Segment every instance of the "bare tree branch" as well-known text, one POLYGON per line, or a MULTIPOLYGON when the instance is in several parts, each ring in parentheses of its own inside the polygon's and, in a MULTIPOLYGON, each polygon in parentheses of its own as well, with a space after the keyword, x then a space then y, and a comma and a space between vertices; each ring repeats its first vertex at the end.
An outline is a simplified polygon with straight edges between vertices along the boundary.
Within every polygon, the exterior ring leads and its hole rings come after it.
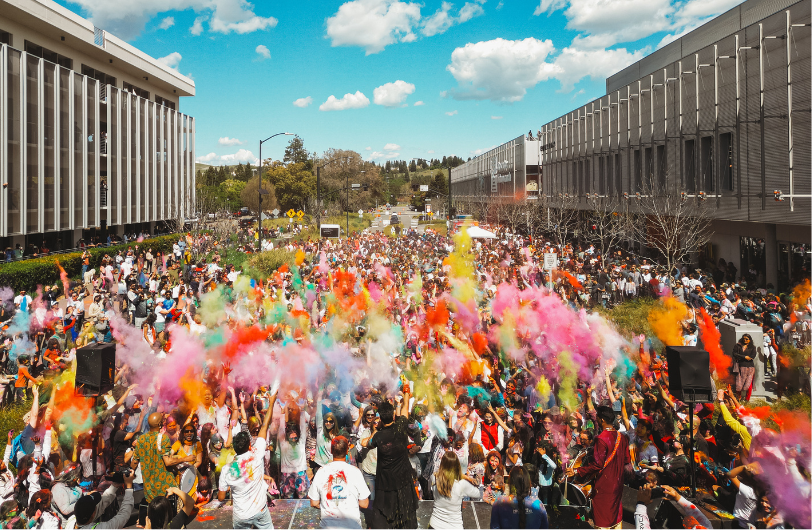
POLYGON ((672 191, 660 190, 650 182, 648 182, 636 208, 645 221, 635 224, 635 236, 650 248, 659 252, 665 260, 670 274, 674 266, 688 258, 690 254, 697 251, 709 242, 713 232, 710 229, 711 220, 709 204, 697 197, 685 197, 672 191))

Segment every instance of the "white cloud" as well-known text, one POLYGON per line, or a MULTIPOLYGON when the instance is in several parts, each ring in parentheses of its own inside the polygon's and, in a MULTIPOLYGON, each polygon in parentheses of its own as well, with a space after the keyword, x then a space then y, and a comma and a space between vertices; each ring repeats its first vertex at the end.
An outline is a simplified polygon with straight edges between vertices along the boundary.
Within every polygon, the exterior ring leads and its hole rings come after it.
MULTIPOLYGON (((722 13, 739 4, 743 0, 541 0, 534 12, 535 15, 563 10, 568 21, 567 28, 578 32, 579 48, 606 48, 618 43, 633 42, 659 32, 668 31, 672 40, 677 35, 684 34, 710 18, 722 13)), ((663 41, 670 42, 667 36, 663 41)))
POLYGON ((198 35, 203 32, 202 22, 208 19, 210 31, 222 33, 236 32, 242 34, 275 27, 278 21, 273 17, 265 17, 255 14, 254 5, 245 0, 149 0, 127 1, 95 0, 72 0, 82 8, 84 15, 96 25, 125 40, 133 40, 142 32, 147 22, 157 15, 169 11, 183 11, 190 9, 200 15, 190 30, 192 34, 198 35))
POLYGON ((181 54, 178 52, 173 52, 168 55, 157 59, 157 62, 161 63, 168 67, 173 69, 177 69, 182 58, 181 54))
POLYGON ((486 148, 477 149, 469 152, 473 155, 478 156, 497 147, 498 146, 494 145, 493 146, 486 148))
POLYGON ((429 154, 433 154, 436 152, 433 150, 428 150, 427 153, 429 154))
POLYGON ((410 94, 414 93, 416 85, 399 80, 393 83, 387 83, 374 89, 373 94, 373 100, 375 104, 390 107, 400 106, 410 94))
POLYGON ((528 89, 543 81, 554 79, 560 80, 562 92, 568 92, 584 77, 599 80, 620 70, 644 56, 644 50, 630 52, 625 48, 612 49, 592 48, 585 46, 583 41, 576 38, 571 46, 564 48, 557 56, 551 57, 555 50, 550 40, 542 41, 532 38, 519 41, 512 41, 500 39, 469 44, 452 52, 451 61, 447 68, 458 82, 458 87, 447 92, 452 98, 464 100, 469 99, 514 102, 521 100, 528 89))
POLYGON ((491 119, 494 120, 499 120, 503 119, 503 116, 491 116, 491 119))
POLYGON ((214 165, 233 165, 239 163, 244 163, 257 164, 258 160, 251 151, 244 149, 239 149, 236 153, 223 155, 221 156, 213 152, 196 158, 196 162, 214 165))
POLYGON ((238 140, 240 139, 225 137, 221 137, 218 141, 219 144, 225 146, 243 145, 245 142, 238 140))
POLYGON ((413 106, 422 106, 426 104, 421 100, 414 103, 413 106))
POLYGON ((367 55, 381 52, 386 46, 400 42, 412 42, 417 39, 416 31, 427 37, 443 33, 453 26, 467 21, 484 13, 481 5, 485 0, 466 2, 456 15, 452 14, 453 4, 445 1, 435 13, 427 17, 422 17, 420 4, 398 0, 350 0, 341 5, 335 14, 327 19, 327 35, 331 40, 332 46, 358 46, 364 48, 367 55))
POLYGON ((311 96, 306 96, 308 97, 300 98, 296 99, 293 103, 293 105, 297 107, 302 108, 308 107, 312 103, 313 99, 311 96))
POLYGON ((218 157, 215 152, 211 152, 206 155, 200 156, 196 158, 196 162, 201 163, 209 163, 218 158, 218 157))
POLYGON ((514 41, 498 38, 493 40, 467 44, 461 48, 457 48, 452 52, 451 61, 447 68, 457 81, 460 87, 447 92, 456 99, 489 99, 495 101, 513 102, 521 100, 528 89, 549 77, 551 65, 545 61, 555 49, 551 41, 532 38, 514 41))
POLYGON ((371 146, 369 146, 365 147, 366 152, 367 151, 371 151, 372 150, 371 146))
POLYGON ((198 37, 203 31, 203 22, 209 17, 203 16, 195 18, 193 25, 190 29, 190 33, 198 37))
POLYGON ((260 30, 273 28, 278 24, 278 20, 273 17, 262 17, 254 15, 252 11, 236 14, 233 20, 226 19, 215 16, 211 20, 209 25, 210 31, 226 34, 233 32, 240 34, 245 34, 260 30))
POLYGON ((555 59, 550 77, 554 77, 560 81, 562 92, 570 92, 578 81, 587 76, 594 80, 600 80, 621 70, 630 64, 641 59, 644 55, 643 49, 630 53, 624 48, 608 50, 607 49, 581 50, 571 47, 563 49, 559 56, 555 59))
POLYGON ((261 60, 267 59, 271 59, 271 54, 269 49, 264 45, 260 44, 255 48, 255 52, 259 55, 261 60))
POLYGON ((367 55, 380 52, 388 45, 400 42, 413 42, 416 38, 413 29, 420 19, 420 5, 416 3, 409 3, 396 0, 352 0, 341 5, 336 13, 326 21, 327 27, 327 35, 331 40, 331 46, 357 46, 365 48, 367 55))
POLYGON ((389 152, 385 153, 376 151, 371 152, 367 158, 371 160, 378 159, 392 159, 396 158, 401 154, 398 152, 389 152))
POLYGON ((454 23, 454 19, 449 13, 453 5, 449 2, 443 2, 440 8, 431 16, 425 19, 421 32, 426 36, 433 36, 437 34, 441 34, 448 30, 454 23))
POLYGON ((454 111, 449 111, 444 113, 448 116, 453 116, 459 113, 458 112, 457 110, 456 110, 452 110, 454 111))
POLYGON ((454 6, 449 2, 444 1, 439 9, 432 15, 426 18, 422 24, 421 33, 428 37, 444 33, 454 25, 463 23, 477 16, 484 14, 484 11, 479 2, 466 2, 459 11, 457 17, 449 13, 454 6))
POLYGON ((357 90, 355 94, 347 93, 341 99, 337 99, 334 95, 330 95, 324 103, 320 105, 319 110, 322 111, 334 111, 358 108, 363 108, 369 105, 370 101, 364 94, 357 90))
MULTIPOLYGON (((484 14, 484 9, 481 7, 480 2, 466 2, 460 10, 458 19, 459 23, 463 23, 477 16, 484 14)), ((484 3, 484 0, 481 1, 484 3)))
POLYGON ((158 27, 162 30, 165 30, 175 25, 175 21, 173 17, 169 16, 162 19, 158 27))
POLYGON ((388 143, 383 147, 384 151, 397 151, 401 149, 401 146, 397 144, 393 143, 388 143))

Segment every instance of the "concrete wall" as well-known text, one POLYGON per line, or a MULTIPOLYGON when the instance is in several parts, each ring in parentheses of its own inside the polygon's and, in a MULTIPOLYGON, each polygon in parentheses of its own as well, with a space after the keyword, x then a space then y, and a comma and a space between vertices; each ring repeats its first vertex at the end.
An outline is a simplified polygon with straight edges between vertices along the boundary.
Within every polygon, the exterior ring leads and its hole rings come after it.
POLYGON ((180 96, 193 96, 195 91, 194 82, 112 35, 106 33, 106 41, 104 50, 93 44, 93 24, 49 0, 0 0, 0 29, 12 34, 12 47, 22 51, 26 40, 72 59, 74 71, 81 73, 82 63, 116 78, 116 87, 123 88, 124 81, 150 92, 150 99, 154 101, 156 95, 173 102, 179 111, 180 96))

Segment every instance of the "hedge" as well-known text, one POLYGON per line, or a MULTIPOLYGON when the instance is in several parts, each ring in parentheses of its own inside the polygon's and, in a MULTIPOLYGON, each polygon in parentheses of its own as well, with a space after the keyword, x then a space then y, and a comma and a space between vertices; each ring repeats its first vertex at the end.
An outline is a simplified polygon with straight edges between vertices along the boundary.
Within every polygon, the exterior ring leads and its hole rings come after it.
MULTIPOLYGON (((56 285, 62 291, 62 287, 59 270, 56 264, 57 260, 65 270, 69 278, 78 279, 81 273, 81 251, 71 253, 59 254, 26 260, 0 264, 0 287, 10 286, 15 292, 25 289, 32 293, 41 285, 56 285)), ((113 256, 120 250, 125 252, 137 245, 141 248, 152 248, 153 252, 170 253, 174 244, 178 239, 178 235, 166 235, 131 243, 88 249, 91 256, 90 263, 91 268, 99 269, 101 261, 105 255, 113 256)))

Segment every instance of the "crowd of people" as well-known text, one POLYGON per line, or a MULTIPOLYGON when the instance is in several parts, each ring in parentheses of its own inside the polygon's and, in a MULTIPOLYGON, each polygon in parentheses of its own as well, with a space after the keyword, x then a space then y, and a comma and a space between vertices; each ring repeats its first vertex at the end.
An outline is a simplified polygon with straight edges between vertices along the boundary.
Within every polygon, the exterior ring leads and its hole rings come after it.
POLYGON ((709 513, 743 528, 810 527, 810 438, 808 414, 756 406, 749 400, 756 369, 777 380, 786 372, 784 393, 809 393, 808 357, 802 357, 812 312, 808 282, 785 294, 740 283, 734 267, 722 263, 707 274, 688 265, 670 270, 620 250, 601 257, 592 247, 558 246, 498 230, 495 239, 470 239, 464 227, 453 237, 409 230, 400 238, 369 232, 338 240, 282 241, 294 259, 266 277, 220 258, 225 245, 208 235, 182 237, 165 256, 138 242, 92 267, 89 257, 80 278, 38 288, 35 293, 0 288, 3 405, 26 409, 21 433, 10 432, 0 470, 0 519, 6 528, 120 528, 132 523, 145 528, 181 528, 208 510, 229 502, 235 528, 271 528, 275 499, 306 499, 320 511, 322 527, 417 528, 418 500, 433 500, 430 528, 462 528, 464 499, 491 504, 491 528, 540 528, 575 525, 620 527, 624 487, 638 489, 637 527, 649 525, 644 507, 654 497, 667 497, 684 510, 686 527, 710 526, 709 513), (745 335, 732 351, 710 356, 716 391, 712 403, 689 405, 671 395, 664 346, 696 345, 719 349, 718 323, 736 317, 762 327, 761 336, 745 335), (88 345, 116 344, 114 387, 97 395, 76 384, 77 358, 88 345), (657 299, 651 335, 626 336, 603 316, 605 307, 635 297, 657 299), (544 253, 557 252, 559 268, 544 270, 544 253), (690 496, 693 465, 701 503, 690 496), (191 259, 194 247, 208 250, 207 258, 191 259), (576 520, 564 506, 584 507, 576 520))

